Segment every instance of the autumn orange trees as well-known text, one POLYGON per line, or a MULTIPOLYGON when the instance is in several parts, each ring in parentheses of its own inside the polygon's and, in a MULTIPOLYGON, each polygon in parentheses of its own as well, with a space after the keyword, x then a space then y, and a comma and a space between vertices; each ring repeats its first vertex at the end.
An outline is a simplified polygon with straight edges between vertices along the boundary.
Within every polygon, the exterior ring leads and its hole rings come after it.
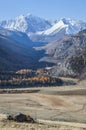
POLYGON ((5 76, 5 72, 1 74, 0 84, 0 88, 13 88, 20 87, 18 88, 25 87, 34 87, 49 86, 53 86, 62 85, 62 80, 58 78, 54 77, 50 77, 49 75, 45 75, 45 72, 43 75, 43 72, 38 74, 36 71, 30 70, 20 70, 20 71, 8 73, 7 72, 5 76), (8 77, 8 78, 6 77, 7 75, 8 77))

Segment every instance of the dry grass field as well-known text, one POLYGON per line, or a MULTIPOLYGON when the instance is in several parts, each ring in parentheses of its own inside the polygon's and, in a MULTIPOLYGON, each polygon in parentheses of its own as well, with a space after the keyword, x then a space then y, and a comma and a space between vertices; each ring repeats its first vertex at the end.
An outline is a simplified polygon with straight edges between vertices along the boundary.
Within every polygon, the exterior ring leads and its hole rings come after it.
POLYGON ((0 122, 0 130, 86 130, 86 81, 82 81, 81 83, 80 81, 77 85, 73 86, 54 87, 38 88, 34 88, 31 90, 35 89, 40 91, 33 93, 7 94, 0 94, 0 113, 13 113, 22 112, 26 114, 30 114, 35 120, 50 120, 55 122, 59 122, 57 124, 51 123, 46 123, 42 122, 37 124, 31 124, 23 123, 23 124, 15 122, 0 122), (73 121, 75 124, 75 125, 72 123, 73 121), (83 122, 83 126, 82 124, 83 122), (78 123, 80 124, 77 124, 78 123))

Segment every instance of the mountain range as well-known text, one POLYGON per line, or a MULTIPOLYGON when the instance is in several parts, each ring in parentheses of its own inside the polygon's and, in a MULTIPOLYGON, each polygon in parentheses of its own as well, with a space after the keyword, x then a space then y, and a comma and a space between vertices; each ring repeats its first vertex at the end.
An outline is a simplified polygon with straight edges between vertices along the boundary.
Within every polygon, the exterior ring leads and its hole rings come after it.
POLYGON ((26 14, 28 15, 21 15, 14 19, 15 20, 11 20, 5 21, 7 20, 1 21, 0 22, 0 27, 3 28, 7 29, 20 31, 26 33, 29 37, 30 35, 31 40, 35 42, 50 42, 58 38, 58 39, 61 38, 66 35, 75 34, 79 32, 81 30, 85 29, 86 27, 86 22, 74 20, 69 18, 64 18, 57 20, 56 20, 52 22, 48 20, 35 16, 31 14, 26 14))
POLYGON ((72 56, 76 55, 76 52, 82 50, 86 47, 86 34, 85 32, 83 33, 82 30, 86 29, 86 22, 74 20, 69 18, 63 18, 52 22, 48 20, 41 18, 38 17, 31 14, 27 14, 26 16, 22 15, 18 17, 13 20, 4 21, 0 21, 0 66, 0 70, 8 69, 9 70, 15 69, 30 68, 34 68, 34 64, 36 64, 36 66, 41 66, 42 62, 46 64, 50 63, 56 64, 52 73, 57 72, 57 74, 62 73, 63 71, 67 72, 71 74, 72 73, 71 69, 70 71, 68 70, 69 66, 69 61, 72 56), (82 33, 78 33, 81 31, 82 33))

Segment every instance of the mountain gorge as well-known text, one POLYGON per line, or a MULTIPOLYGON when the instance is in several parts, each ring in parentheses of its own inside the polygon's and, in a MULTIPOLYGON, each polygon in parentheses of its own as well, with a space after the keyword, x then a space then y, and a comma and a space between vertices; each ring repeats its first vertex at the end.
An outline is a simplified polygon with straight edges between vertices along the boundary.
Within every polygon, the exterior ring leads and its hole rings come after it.
POLYGON ((13 20, 4 21, 0 21, 0 70, 12 70, 30 68, 37 68, 52 64, 54 65, 51 71, 51 75, 71 75, 75 73, 70 66, 70 61, 72 57, 78 55, 78 54, 83 55, 83 52, 85 52, 86 44, 86 31, 81 31, 85 29, 86 29, 86 22, 81 21, 77 21, 69 18, 65 18, 51 22, 48 20, 46 20, 30 14, 25 15, 22 15, 13 20))
MULTIPOLYGON (((36 67, 40 66, 38 62, 38 60, 42 57, 43 53, 38 51, 35 51, 30 45, 31 43, 29 39, 28 42, 24 43, 22 43, 23 41, 20 43, 21 42, 17 40, 20 40, 20 38, 16 40, 12 40, 14 39, 8 37, 1 34, 0 35, 0 71, 16 70, 20 69, 29 68, 38 68, 36 67)), ((43 65, 42 63, 41 67, 43 65)), ((22 41, 22 38, 21 39, 22 41)))

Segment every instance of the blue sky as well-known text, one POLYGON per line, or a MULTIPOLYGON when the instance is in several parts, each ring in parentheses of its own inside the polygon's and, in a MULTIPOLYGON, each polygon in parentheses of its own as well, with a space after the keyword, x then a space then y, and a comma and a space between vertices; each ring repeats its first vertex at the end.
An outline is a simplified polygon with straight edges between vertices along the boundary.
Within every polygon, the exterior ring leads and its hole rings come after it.
POLYGON ((86 21, 86 0, 0 0, 0 20, 8 19, 12 19, 22 14, 25 14, 30 13, 38 16, 44 18, 55 20, 59 18, 68 17, 80 20, 82 20, 86 21))

